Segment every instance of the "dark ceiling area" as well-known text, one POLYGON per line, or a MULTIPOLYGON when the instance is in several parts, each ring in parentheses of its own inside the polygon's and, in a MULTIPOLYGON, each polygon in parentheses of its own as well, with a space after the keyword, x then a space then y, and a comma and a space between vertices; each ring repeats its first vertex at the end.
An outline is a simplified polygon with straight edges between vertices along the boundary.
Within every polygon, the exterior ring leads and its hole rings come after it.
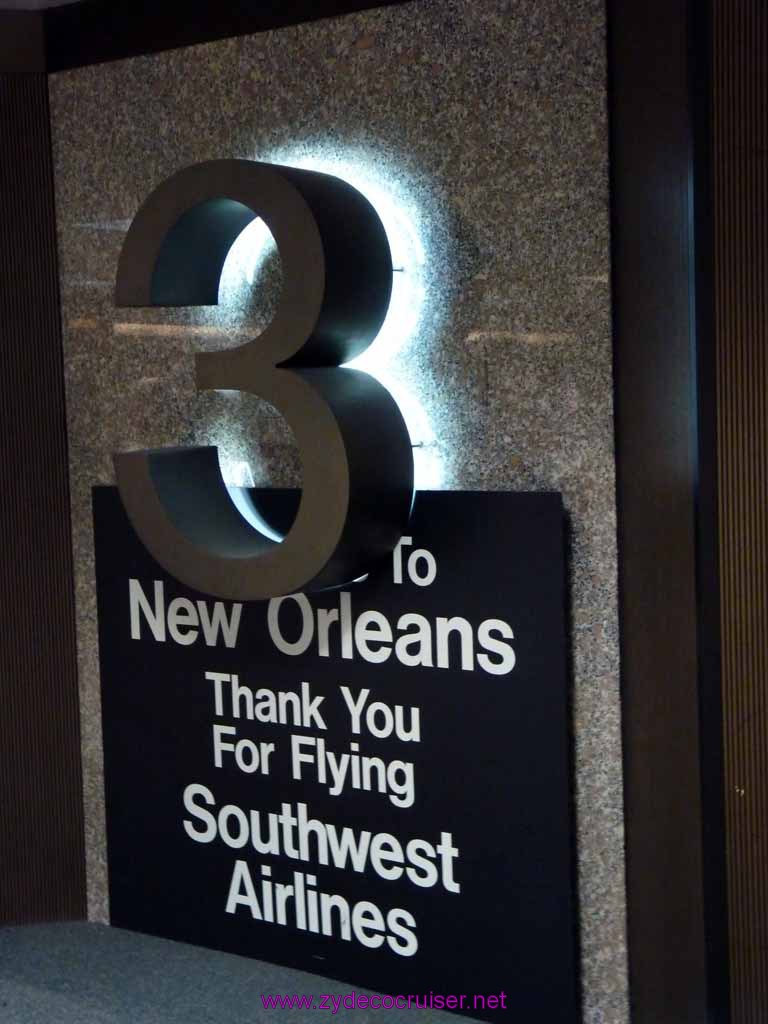
POLYGON ((375 7, 395 5, 409 0, 291 0, 255 0, 231 4, 213 3, 208 0, 189 0, 184 5, 122 0, 86 0, 82 2, 49 8, 41 12, 26 12, 28 17, 42 19, 45 39, 46 69, 51 72, 252 33, 375 7))

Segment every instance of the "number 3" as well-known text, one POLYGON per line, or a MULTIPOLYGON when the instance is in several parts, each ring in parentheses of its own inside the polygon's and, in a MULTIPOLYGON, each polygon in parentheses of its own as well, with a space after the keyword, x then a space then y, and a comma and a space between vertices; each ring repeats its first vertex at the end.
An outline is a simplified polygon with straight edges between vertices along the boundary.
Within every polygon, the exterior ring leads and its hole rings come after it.
POLYGON ((366 373, 340 366, 369 347, 384 321, 392 289, 391 255, 383 227, 372 205, 350 185, 330 175, 242 160, 221 160, 194 165, 165 180, 147 199, 129 229, 119 261, 116 294, 117 306, 177 306, 217 304, 220 276, 229 249, 243 228, 259 215, 274 235, 283 266, 283 290, 275 318, 260 336, 235 349, 196 355, 197 389, 243 390, 272 402, 292 428, 300 453, 304 486, 295 522, 282 544, 274 542, 253 527, 236 511, 222 479, 215 447, 171 448, 117 454, 114 458, 119 491, 130 520, 149 552, 173 577, 206 594, 234 600, 252 600, 341 585, 360 576, 394 549, 408 522, 413 495, 413 460, 409 436, 399 409, 386 389, 366 373))

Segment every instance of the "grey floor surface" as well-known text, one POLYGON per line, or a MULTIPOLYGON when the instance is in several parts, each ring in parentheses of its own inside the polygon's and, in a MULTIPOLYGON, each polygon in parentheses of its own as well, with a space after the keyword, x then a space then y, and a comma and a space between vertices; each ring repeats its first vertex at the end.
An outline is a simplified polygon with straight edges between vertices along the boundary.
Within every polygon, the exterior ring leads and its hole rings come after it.
POLYGON ((339 1009, 335 1016, 330 1010, 263 1008, 261 994, 366 993, 362 988, 286 968, 94 924, 70 923, 0 929, 0 1024, 246 1024, 268 1022, 352 1018, 360 1024, 458 1024, 468 1018, 442 1012, 417 1009, 339 1009))

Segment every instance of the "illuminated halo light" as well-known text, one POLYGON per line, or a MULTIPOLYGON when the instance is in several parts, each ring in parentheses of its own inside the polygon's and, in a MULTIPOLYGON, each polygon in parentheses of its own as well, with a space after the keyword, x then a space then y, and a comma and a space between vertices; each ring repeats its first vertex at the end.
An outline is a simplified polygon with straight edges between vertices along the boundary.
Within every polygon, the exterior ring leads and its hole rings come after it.
MULTIPOLYGON (((353 160, 328 154, 319 148, 274 152, 264 158, 270 163, 327 173, 346 181, 360 191, 376 209, 387 234, 394 268, 392 295, 386 319, 378 335, 366 351, 346 365, 370 373, 390 392, 400 408, 414 447, 415 485, 417 489, 439 489, 444 479, 443 460, 429 414, 417 396, 416 375, 408 364, 407 351, 420 335, 426 300, 427 255, 419 212, 413 201, 398 184, 385 176, 385 170, 373 158, 353 160)), ((232 303, 252 288, 262 269, 275 252, 274 240, 264 221, 257 217, 236 239, 229 253, 222 272, 221 291, 232 303)), ((240 494, 232 499, 251 523, 253 514, 242 511, 242 469, 235 469, 245 464, 227 454, 221 458, 223 476, 228 486, 240 494)), ((230 453, 233 446, 224 446, 225 453, 230 453)))
POLYGON ((244 288, 253 286, 262 268, 271 257, 276 254, 276 244, 270 231, 262 218, 257 217, 241 232, 230 249, 222 270, 220 292, 241 292, 244 288))

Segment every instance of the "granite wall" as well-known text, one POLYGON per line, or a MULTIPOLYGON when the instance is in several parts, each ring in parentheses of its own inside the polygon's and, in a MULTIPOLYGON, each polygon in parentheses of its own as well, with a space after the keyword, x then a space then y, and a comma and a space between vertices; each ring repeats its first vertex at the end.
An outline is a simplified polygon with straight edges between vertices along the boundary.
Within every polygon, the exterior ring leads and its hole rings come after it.
POLYGON ((396 252, 401 300, 379 358, 390 358, 383 374, 402 400, 415 435, 420 484, 439 489, 562 490, 572 526, 571 576, 574 732, 584 1015, 588 1024, 626 1024, 627 1009, 609 275, 605 26, 602 0, 416 0, 403 6, 54 75, 51 80, 77 597, 90 915, 108 920, 97 644, 90 501, 91 486, 112 481, 112 451, 182 443, 219 443, 227 474, 284 484, 296 482, 299 467, 290 436, 272 409, 244 396, 195 393, 192 352, 236 343, 266 321, 280 266, 254 239, 229 261, 220 306, 201 310, 117 310, 112 303, 117 260, 127 225, 148 193, 173 171, 204 159, 241 156, 340 172, 382 202, 402 252, 396 252))

